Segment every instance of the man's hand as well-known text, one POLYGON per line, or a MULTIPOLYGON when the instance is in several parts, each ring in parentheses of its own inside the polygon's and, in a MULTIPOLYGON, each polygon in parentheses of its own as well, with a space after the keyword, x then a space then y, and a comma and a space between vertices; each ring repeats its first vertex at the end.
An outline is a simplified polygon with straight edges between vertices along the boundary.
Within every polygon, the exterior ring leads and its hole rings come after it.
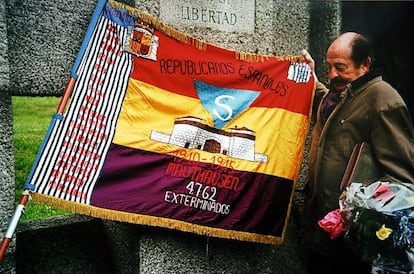
POLYGON ((301 52, 301 53, 306 61, 308 63, 312 70, 314 77, 316 81, 318 80, 315 72, 315 62, 312 57, 307 50, 303 49, 301 52))

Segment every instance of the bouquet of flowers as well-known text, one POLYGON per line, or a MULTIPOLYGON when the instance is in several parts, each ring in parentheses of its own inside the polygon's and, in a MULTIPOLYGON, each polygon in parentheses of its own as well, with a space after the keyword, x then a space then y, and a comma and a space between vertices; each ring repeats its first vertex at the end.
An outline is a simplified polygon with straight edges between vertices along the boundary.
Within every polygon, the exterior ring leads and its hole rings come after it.
POLYGON ((339 209, 329 212, 323 219, 318 222, 320 227, 329 233, 332 239, 342 235, 346 243, 364 260, 372 264, 374 273, 414 273, 414 185, 378 181, 367 186, 360 183, 352 183, 341 196, 339 200, 339 209))

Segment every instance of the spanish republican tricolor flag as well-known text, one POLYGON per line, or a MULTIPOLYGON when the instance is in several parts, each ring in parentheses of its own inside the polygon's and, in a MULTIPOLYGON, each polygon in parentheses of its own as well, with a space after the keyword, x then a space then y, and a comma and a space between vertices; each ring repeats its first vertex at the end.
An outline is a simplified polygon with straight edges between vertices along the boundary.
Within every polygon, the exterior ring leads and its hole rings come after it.
POLYGON ((310 112, 313 98, 314 82, 310 67, 298 56, 280 57, 241 53, 212 45, 175 30, 141 11, 112 1, 99 1, 72 72, 68 98, 53 119, 28 179, 25 188, 31 191, 35 202, 45 203, 101 218, 169 228, 203 235, 263 243, 278 244, 283 242, 306 136, 309 128, 310 112))

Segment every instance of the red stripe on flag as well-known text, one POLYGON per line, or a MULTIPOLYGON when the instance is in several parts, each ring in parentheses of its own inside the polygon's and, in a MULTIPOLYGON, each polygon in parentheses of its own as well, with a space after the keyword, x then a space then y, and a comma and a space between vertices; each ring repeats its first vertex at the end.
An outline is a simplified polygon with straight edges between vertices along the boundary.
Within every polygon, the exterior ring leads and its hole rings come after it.
POLYGON ((194 84, 194 80, 202 81, 212 85, 237 89, 260 91, 262 93, 250 107, 282 108, 297 113, 308 115, 312 94, 313 78, 307 83, 298 84, 286 78, 291 61, 279 61, 276 57, 269 57, 262 62, 251 62, 238 59, 235 51, 230 51, 207 43, 207 49, 199 49, 192 45, 181 42, 166 36, 159 32, 154 32, 159 38, 159 43, 156 61, 134 57, 134 67, 131 77, 172 92, 191 97, 197 98, 197 93, 194 84), (159 75, 163 80, 161 81, 153 75, 159 75), (304 100, 297 100, 299 98, 304 100))

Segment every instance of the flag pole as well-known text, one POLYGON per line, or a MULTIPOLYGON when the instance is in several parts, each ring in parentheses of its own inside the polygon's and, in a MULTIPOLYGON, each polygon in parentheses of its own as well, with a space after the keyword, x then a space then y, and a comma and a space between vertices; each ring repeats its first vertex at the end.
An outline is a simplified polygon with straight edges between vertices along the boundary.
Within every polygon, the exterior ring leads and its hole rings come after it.
MULTIPOLYGON (((26 181, 25 189, 23 192, 9 225, 5 235, 1 243, 0 248, 0 264, 2 263, 11 240, 19 221, 21 217, 24 213, 24 210, 29 200, 32 189, 26 186, 29 184, 26 181)), ((71 77, 66 86, 62 97, 58 106, 57 113, 62 115, 66 107, 68 101, 71 96, 75 82, 75 78, 71 77)), ((57 118, 57 115, 54 115, 46 136, 49 136, 52 129, 53 128, 57 118)), ((37 157, 36 162, 37 162, 43 149, 46 138, 45 138, 37 157)), ((30 171, 29 178, 33 176, 34 164, 31 173, 30 171)))
POLYGON ((8 247, 18 223, 21 216, 24 212, 25 207, 29 199, 30 194, 29 190, 25 190, 22 195, 20 199, 19 203, 11 220, 8 228, 0 246, 0 263, 2 262, 5 256, 6 251, 8 247))
MULTIPOLYGON (((10 243, 19 221, 21 217, 24 213, 24 210, 29 200, 31 192, 34 190, 32 186, 31 188, 26 181, 25 189, 23 192, 9 225, 5 235, 1 243, 0 248, 0 264, 4 260, 5 254, 10 243)), ((57 112, 53 117, 52 121, 47 132, 46 137, 49 136, 51 131, 54 126, 59 114, 62 116, 71 95, 76 81, 72 76, 66 86, 61 99, 58 107, 57 112)), ((36 161, 37 163, 40 156, 44 146, 47 138, 44 138, 41 148, 38 153, 36 161)), ((26 180, 29 181, 33 174, 36 165, 34 165, 28 177, 30 179, 26 180)))
MULTIPOLYGON (((70 78, 66 86, 55 115, 54 115, 46 136, 49 136, 50 132, 58 118, 62 116, 66 108, 68 102, 71 96, 77 79, 77 75, 76 71, 86 50, 90 38, 98 22, 100 16, 108 0, 99 0, 95 8, 80 49, 71 72, 70 78)), ((34 169, 44 146, 42 143, 42 146, 38 153, 37 157, 25 185, 24 190, 10 222, 8 228, 0 246, 0 264, 2 263, 11 240, 20 219, 29 200, 31 192, 34 190, 32 185, 28 183, 33 174, 34 169)), ((45 137, 43 144, 46 140, 45 137)))

